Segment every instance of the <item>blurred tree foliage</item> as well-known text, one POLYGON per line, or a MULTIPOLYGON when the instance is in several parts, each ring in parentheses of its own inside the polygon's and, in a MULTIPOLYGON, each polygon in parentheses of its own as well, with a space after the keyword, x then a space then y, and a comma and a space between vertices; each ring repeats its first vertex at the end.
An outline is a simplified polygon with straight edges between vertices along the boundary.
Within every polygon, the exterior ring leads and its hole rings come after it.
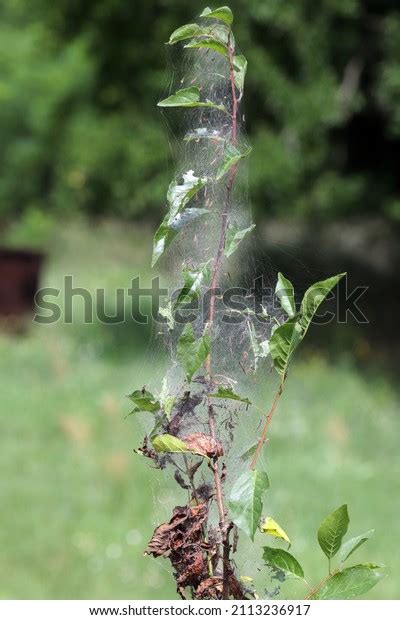
MULTIPOLYGON (((3 222, 18 215, 40 211, 72 213, 78 210, 91 214, 111 213, 127 217, 155 216, 163 204, 168 178, 168 151, 163 125, 155 105, 166 86, 164 44, 173 28, 192 19, 207 3, 178 0, 3 0, 0 9, 0 217, 3 222)), ((253 202, 259 213, 281 213, 317 217, 377 213, 400 220, 400 180, 397 168, 400 155, 400 5, 396 0, 234 0, 229 3, 235 13, 237 38, 249 62, 246 99, 247 126, 255 149, 252 156, 250 181, 253 202)))

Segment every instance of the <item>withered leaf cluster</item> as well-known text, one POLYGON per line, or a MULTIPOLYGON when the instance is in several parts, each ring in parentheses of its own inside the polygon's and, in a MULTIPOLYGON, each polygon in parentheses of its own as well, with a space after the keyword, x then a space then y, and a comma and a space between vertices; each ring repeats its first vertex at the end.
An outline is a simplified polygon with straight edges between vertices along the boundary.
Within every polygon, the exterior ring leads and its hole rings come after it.
POLYGON ((203 527, 207 519, 208 511, 206 503, 195 506, 178 506, 174 508, 173 515, 168 523, 164 523, 156 528, 145 553, 157 557, 169 558, 174 569, 178 590, 183 597, 185 588, 189 587, 196 591, 204 580, 208 578, 207 563, 207 552, 204 548, 203 541, 203 527))
MULTIPOLYGON (((209 569, 209 562, 217 553, 217 541, 210 535, 209 542, 205 542, 204 535, 208 514, 208 508, 206 502, 195 506, 178 506, 174 508, 172 517, 168 523, 164 523, 156 528, 146 550, 146 554, 169 559, 173 567, 178 591, 182 598, 186 598, 185 589, 190 588, 194 599, 221 599, 223 590, 223 579, 221 575, 210 576, 209 569)), ((229 585, 232 595, 237 599, 242 599, 246 597, 230 566, 229 571, 229 585)))

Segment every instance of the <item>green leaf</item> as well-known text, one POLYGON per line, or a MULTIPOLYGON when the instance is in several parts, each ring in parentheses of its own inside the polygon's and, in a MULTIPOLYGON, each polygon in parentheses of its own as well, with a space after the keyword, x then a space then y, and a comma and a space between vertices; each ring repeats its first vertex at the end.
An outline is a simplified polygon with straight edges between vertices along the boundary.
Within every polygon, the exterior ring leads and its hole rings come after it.
POLYGON ((153 249, 151 267, 153 267, 164 252, 169 246, 178 233, 178 231, 170 226, 168 222, 169 218, 167 214, 161 223, 154 236, 153 243, 153 249))
POLYGON ((274 367, 280 376, 285 377, 291 357, 302 339, 302 333, 297 321, 290 320, 276 328, 271 337, 269 343, 270 349, 270 353, 274 363, 274 367))
POLYGON ((341 546, 342 540, 347 531, 349 523, 349 518, 346 504, 340 507, 323 520, 318 530, 318 541, 321 548, 327 557, 329 559, 333 558, 339 550, 341 546))
POLYGON ((184 208, 187 204, 206 184, 208 180, 206 177, 199 177, 195 176, 193 170, 189 170, 182 175, 183 182, 179 183, 175 180, 170 183, 167 194, 167 199, 169 207, 169 213, 171 219, 184 208))
POLYGON ((161 101, 156 104, 160 107, 173 107, 177 106, 184 107, 192 107, 196 105, 200 100, 200 88, 193 86, 187 88, 178 90, 176 93, 161 101))
POLYGON ((299 323, 302 329, 304 336, 319 306, 326 298, 329 293, 346 274, 342 273, 319 282, 312 285, 306 292, 301 303, 299 323))
POLYGON ((230 169, 234 166, 242 159, 248 156, 252 152, 252 147, 241 150, 231 144, 227 144, 225 148, 224 156, 222 161, 217 171, 216 180, 219 180, 228 173, 230 169))
POLYGON ((205 29, 207 30, 206 35, 215 39, 222 43, 227 47, 229 43, 233 49, 235 45, 234 37, 232 32, 230 28, 225 24, 217 24, 213 23, 205 29))
POLYGON ((231 25, 233 22, 233 14, 231 10, 228 6, 225 6, 212 10, 207 7, 200 15, 200 17, 204 17, 217 19, 225 22, 226 24, 231 25))
POLYGON ((237 55, 233 57, 234 75, 235 84, 239 91, 242 92, 244 88, 244 83, 247 70, 247 62, 246 58, 242 55, 237 55))
POLYGON ((169 210, 156 232, 154 238, 153 245, 152 268, 157 261, 171 243, 181 229, 198 217, 209 213, 208 209, 188 208, 184 209, 188 203, 206 184, 208 179, 195 176, 193 170, 189 170, 182 175, 183 182, 178 184, 175 180, 170 183, 167 194, 167 198, 169 210))
POLYGON ((282 273, 278 273, 278 278, 276 286, 275 293, 279 300, 282 308, 290 318, 294 317, 296 313, 296 309, 294 297, 294 289, 292 284, 282 273))
POLYGON ((241 475, 235 482, 231 491, 229 503, 231 519, 237 527, 241 529, 253 540, 257 530, 262 511, 263 505, 262 498, 263 494, 269 486, 269 481, 266 473, 255 470, 248 470, 241 475))
MULTIPOLYGON (((300 317, 295 320, 291 318, 285 323, 275 329, 270 340, 270 349, 271 355, 274 361, 274 366, 278 373, 284 378, 292 355, 299 344, 304 337, 317 309, 332 289, 345 274, 340 274, 324 281, 318 282, 310 287, 306 292, 303 299, 300 310, 300 317)), ((282 295, 286 307, 285 311, 295 312, 295 307, 292 292, 293 288, 290 282, 279 273, 283 288, 287 292, 282 295), (293 299, 293 306, 290 304, 293 299)), ((277 294, 279 283, 279 279, 276 291, 277 294)))
POLYGON ((351 599, 366 593, 378 583, 384 576, 382 572, 382 566, 374 564, 360 564, 345 569, 332 575, 326 582, 311 598, 315 600, 344 600, 351 599))
POLYGON ((183 441, 176 437, 172 435, 168 434, 163 434, 157 436, 152 439, 152 443, 154 448, 157 452, 185 453, 191 452, 183 441))
POLYGON ((226 108, 222 105, 216 104, 210 101, 202 102, 200 100, 200 88, 193 86, 178 90, 175 94, 171 95, 165 99, 157 103, 158 107, 185 107, 189 108, 196 107, 206 107, 218 109, 226 112, 226 108))
POLYGON ((186 208, 171 219, 168 214, 164 219, 157 230, 154 237, 153 244, 153 250, 151 267, 153 267, 181 230, 191 222, 201 216, 209 214, 208 209, 190 208, 186 208))
POLYGON ((228 51, 226 45, 214 37, 207 37, 197 40, 195 39, 184 46, 186 48, 204 48, 209 49, 217 53, 218 53, 228 59, 228 51))
POLYGON ((368 540, 374 535, 374 529, 367 532, 356 537, 351 538, 342 545, 340 552, 340 559, 343 564, 350 556, 353 553, 363 544, 368 540))
POLYGON ((298 561, 288 552, 286 550, 268 547, 263 547, 263 558, 267 565, 276 570, 283 571, 287 577, 291 576, 300 578, 304 578, 304 572, 298 561))
POLYGON ((225 255, 228 259, 236 250, 243 239, 249 233, 255 228, 255 224, 254 224, 245 229, 239 230, 236 225, 234 225, 228 228, 226 237, 225 246, 225 255))
POLYGON ((184 281, 184 285, 179 293, 174 305, 175 308, 182 304, 190 303, 196 300, 200 297, 201 287, 209 280, 211 273, 208 260, 208 262, 200 266, 198 270, 192 270, 185 266, 182 271, 184 281))
POLYGON ((194 23, 192 24, 187 24, 175 30, 171 35, 168 44, 172 45, 185 40, 199 38, 203 37, 212 38, 226 46, 230 37, 232 45, 233 43, 233 36, 229 28, 224 23, 218 26, 214 24, 205 26, 201 26, 194 23))
POLYGON ((190 23, 192 24, 187 24, 182 26, 177 29, 172 33, 168 42, 170 44, 174 44, 180 41, 190 38, 204 34, 205 29, 195 23, 190 23))
POLYGON ((127 397, 135 404, 135 409, 130 413, 145 412, 149 412, 154 413, 160 410, 160 404, 158 400, 149 392, 144 389, 140 390, 136 390, 127 397))
POLYGON ((244 398, 237 394, 233 392, 233 390, 229 387, 225 387, 219 386, 217 392, 213 394, 209 394, 209 396, 215 398, 228 399, 232 400, 239 401, 248 405, 252 404, 248 398, 244 398))
POLYGON ((202 366, 209 354, 211 349, 211 341, 209 335, 206 334, 198 339, 195 338, 192 325, 187 323, 178 341, 177 350, 177 358, 184 370, 188 381, 190 382, 193 376, 201 366, 202 366))

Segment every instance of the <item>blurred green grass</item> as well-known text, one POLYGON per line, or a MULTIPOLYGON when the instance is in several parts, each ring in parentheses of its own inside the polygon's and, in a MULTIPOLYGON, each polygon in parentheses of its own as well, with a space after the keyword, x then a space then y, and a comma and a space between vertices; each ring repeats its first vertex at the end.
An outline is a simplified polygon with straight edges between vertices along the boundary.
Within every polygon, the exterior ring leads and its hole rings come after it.
MULTIPOLYGON (((147 331, 129 325, 124 331, 108 325, 82 326, 78 325, 31 326, 25 335, 0 335, 1 442, 0 529, 0 598, 22 598, 155 599, 176 597, 167 564, 143 557, 143 551, 155 525, 166 517, 174 498, 173 485, 132 452, 143 431, 132 418, 124 419, 129 409, 123 395, 162 372, 163 360, 156 365, 154 354, 146 350, 147 331)), ((400 497, 397 490, 400 467, 399 434, 399 394, 382 372, 357 369, 351 358, 338 358, 334 363, 308 352, 295 363, 281 406, 272 426, 267 458, 271 485, 266 503, 268 512, 287 530, 293 541, 293 553, 301 560, 312 582, 324 575, 325 561, 317 545, 315 533, 320 520, 343 502, 349 503, 352 536, 375 527, 376 537, 358 552, 357 559, 381 562, 388 566, 388 577, 371 591, 370 598, 399 598, 400 592, 396 575, 400 570, 400 555, 395 551, 399 532, 400 497)), ((60 228, 44 275, 44 284, 57 287, 65 274, 74 274, 78 286, 125 286, 148 261, 148 231, 109 223, 93 228, 82 223, 60 228)), ((301 598, 304 592, 293 587, 285 592, 301 598)))

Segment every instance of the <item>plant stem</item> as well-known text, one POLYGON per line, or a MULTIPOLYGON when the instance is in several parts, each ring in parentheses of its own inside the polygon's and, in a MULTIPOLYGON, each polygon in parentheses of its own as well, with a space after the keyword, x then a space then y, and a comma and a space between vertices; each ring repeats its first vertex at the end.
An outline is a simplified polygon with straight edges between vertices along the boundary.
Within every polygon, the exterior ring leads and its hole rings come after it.
MULTIPOLYGON (((232 192, 237 166, 233 166, 229 173, 226 191, 226 198, 223 211, 221 215, 221 230, 217 253, 213 268, 210 289, 211 293, 207 325, 211 334, 215 318, 217 291, 220 283, 222 262, 225 246, 229 212, 231 207, 232 192)), ((214 458, 212 464, 214 479, 215 494, 219 516, 219 525, 223 547, 223 591, 222 596, 224 600, 229 599, 230 548, 229 541, 229 526, 226 522, 226 515, 218 458, 214 458)), ((238 102, 236 94, 234 78, 233 53, 229 34, 228 49, 230 72, 230 81, 232 96, 232 114, 231 139, 234 146, 237 142, 237 120, 238 102)), ((213 404, 208 399, 208 420, 211 437, 216 440, 217 434, 213 404)), ((211 388, 213 382, 212 375, 212 357, 211 351, 205 362, 205 366, 211 388)))
POLYGON ((305 600, 309 600, 328 580, 338 572, 338 569, 330 573, 316 586, 312 589, 310 591, 305 598, 305 600))
POLYGON ((266 417, 265 421, 260 437, 258 441, 256 450, 252 460, 250 464, 250 469, 255 469, 257 462, 261 452, 266 440, 268 428, 275 411, 278 405, 281 396, 283 392, 285 378, 283 378, 274 397, 271 407, 266 417))
MULTIPOLYGON (((216 290, 219 285, 222 260, 225 246, 227 226, 228 222, 228 216, 231 204, 232 191, 238 165, 234 165, 230 170, 227 185, 227 193, 223 211, 221 215, 221 230, 219 243, 216 257, 213 269, 210 289, 211 291, 210 304, 208 316, 208 322, 209 330, 211 331, 215 316, 216 290)), ((232 114, 231 137, 232 143, 235 147, 237 143, 237 137, 238 125, 237 121, 238 101, 236 94, 234 78, 233 50, 230 44, 230 37, 229 35, 228 48, 230 71, 230 81, 232 97, 232 114)), ((207 370, 211 369, 211 354, 207 357, 206 365, 208 366, 207 370)))

